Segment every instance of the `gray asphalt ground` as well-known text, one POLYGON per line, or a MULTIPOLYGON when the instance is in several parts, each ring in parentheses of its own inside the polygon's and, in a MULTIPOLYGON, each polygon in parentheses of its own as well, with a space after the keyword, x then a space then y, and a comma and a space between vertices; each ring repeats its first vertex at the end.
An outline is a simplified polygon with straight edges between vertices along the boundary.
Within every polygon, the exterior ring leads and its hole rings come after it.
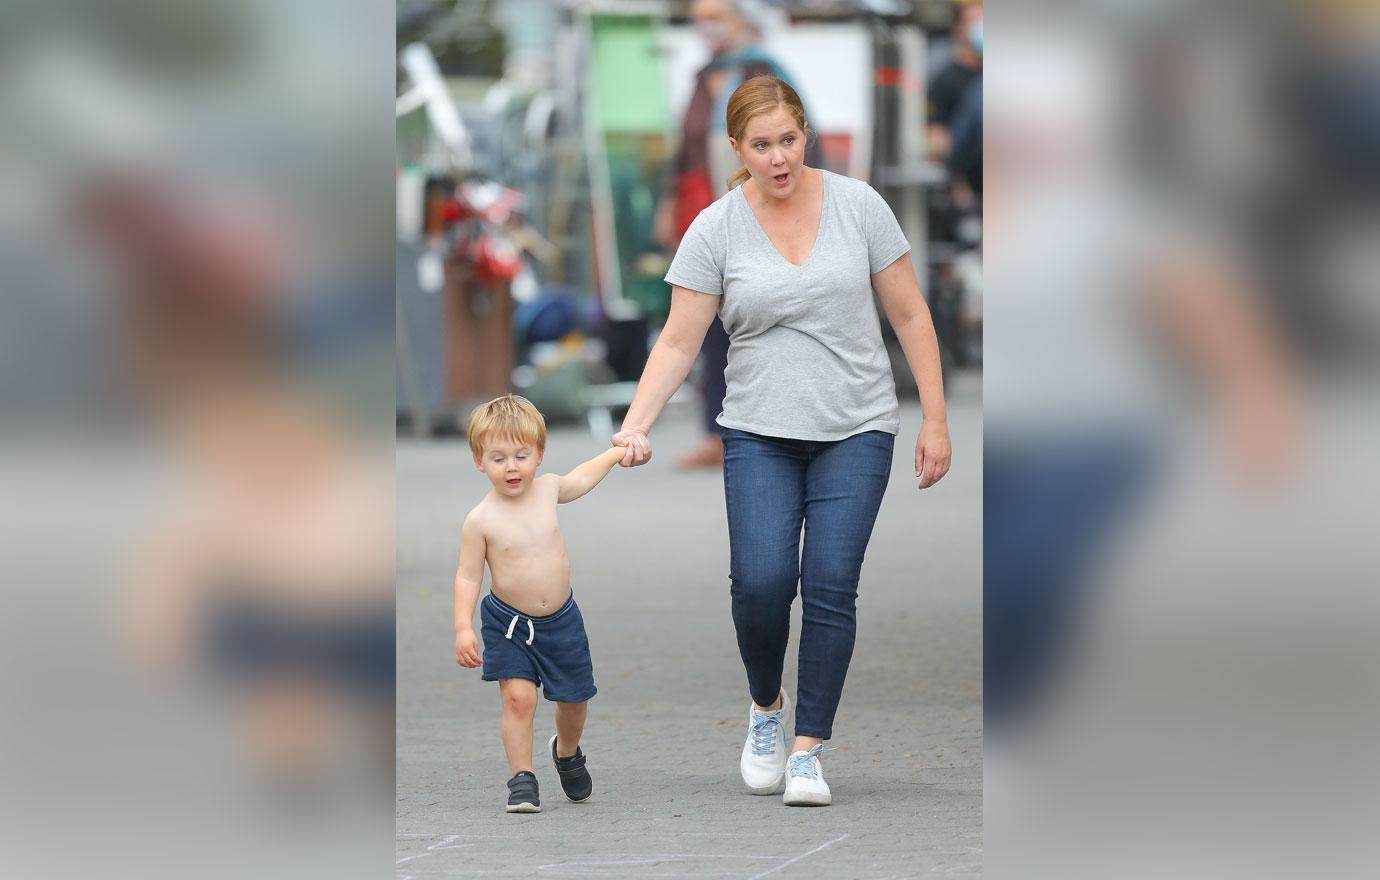
MULTIPOLYGON (((397 454, 398 593, 397 790, 397 877, 538 877, 889 880, 982 872, 981 671, 981 377, 960 374, 948 389, 955 467, 940 485, 920 493, 913 478, 912 451, 921 416, 917 403, 905 402, 890 486, 866 558, 860 589, 858 639, 831 746, 823 761, 835 804, 827 808, 788 808, 776 797, 753 797, 743 789, 737 769, 749 701, 729 611, 727 530, 719 471, 680 473, 673 460, 699 438, 693 409, 668 410, 653 433, 654 460, 640 469, 616 469, 590 495, 560 510, 573 567, 572 584, 587 623, 598 686, 583 742, 596 790, 590 801, 575 805, 563 799, 554 769, 541 753, 554 728, 550 703, 540 701, 534 741, 544 811, 531 815, 505 814, 507 766, 500 741, 498 687, 454 663, 452 589, 461 520, 489 485, 473 467, 463 437, 428 442, 399 439, 397 454)), ((577 426, 553 429, 542 471, 563 471, 604 449, 605 440, 577 426)), ((784 686, 794 694, 798 601, 784 686)))

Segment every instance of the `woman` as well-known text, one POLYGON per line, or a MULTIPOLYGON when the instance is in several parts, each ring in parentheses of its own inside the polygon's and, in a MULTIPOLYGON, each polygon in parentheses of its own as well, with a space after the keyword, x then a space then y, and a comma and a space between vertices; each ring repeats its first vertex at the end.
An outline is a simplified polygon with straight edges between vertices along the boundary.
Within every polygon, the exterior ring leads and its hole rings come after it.
POLYGON ((876 292, 917 379, 925 419, 915 446, 915 472, 922 490, 944 477, 951 459, 935 331, 908 257, 909 246, 886 203, 867 184, 804 165, 808 126, 798 94, 778 77, 751 77, 736 89, 727 105, 728 141, 744 166, 730 179, 730 191, 703 211, 690 226, 665 279, 674 288, 669 318, 652 352, 615 445, 626 446, 623 466, 640 466, 652 457, 648 434, 670 395, 685 379, 711 322, 719 315, 731 339, 723 410, 725 491, 730 537, 732 612, 753 703, 739 770, 753 794, 783 793, 786 805, 825 805, 832 801, 818 758, 832 726, 854 644, 856 591, 863 557, 886 485, 899 417, 894 385, 872 296, 876 292), (793 746, 785 748, 792 702, 780 687, 796 583, 804 601, 793 746))
MULTIPOLYGON (((791 81, 779 64, 762 47, 761 40, 779 12, 756 0, 696 0, 691 6, 691 17, 712 58, 696 75, 695 84, 681 127, 680 140, 655 218, 654 237, 669 252, 673 251, 698 213, 727 191, 724 181, 741 165, 729 146, 723 122, 728 97, 743 80, 756 75, 772 75, 791 81)), ((701 443, 676 460, 682 468, 717 467, 722 463, 722 427, 716 423, 725 395, 724 374, 730 341, 717 317, 707 332, 701 350, 701 383, 705 436, 701 443)), ((818 162, 817 147, 813 143, 807 149, 806 162, 818 162)))

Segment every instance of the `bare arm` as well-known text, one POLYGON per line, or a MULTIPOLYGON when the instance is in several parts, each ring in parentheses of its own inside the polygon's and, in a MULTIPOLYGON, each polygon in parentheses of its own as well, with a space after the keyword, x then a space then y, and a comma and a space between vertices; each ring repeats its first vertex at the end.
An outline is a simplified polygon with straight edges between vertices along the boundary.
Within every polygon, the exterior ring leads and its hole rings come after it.
POLYGON ((462 527, 460 560, 455 580, 455 603, 456 657, 460 665, 472 668, 480 666, 481 660, 473 627, 474 612, 482 583, 484 562, 486 555, 486 542, 480 529, 475 521, 475 516, 472 512, 466 519, 462 527))
POLYGON ((613 436, 613 444, 626 449, 621 464, 626 467, 643 464, 651 458, 651 448, 647 435, 667 401, 686 378, 702 345, 705 335, 717 312, 720 297, 673 285, 671 310, 666 323, 649 357, 621 431, 613 436))
POLYGON ((1220 410, 1232 447, 1232 460, 1245 477, 1268 480, 1298 465, 1300 437, 1296 380, 1287 354, 1265 314, 1250 298, 1251 287, 1246 272, 1227 255, 1203 247, 1171 255, 1151 275, 1150 308, 1164 330, 1205 378, 1221 404, 1220 410))
POLYGON ((131 651, 157 673, 171 675, 187 668, 194 650, 195 624, 198 604, 202 597, 197 585, 210 566, 203 542, 196 540, 191 530, 171 527, 149 541, 138 553, 130 573, 130 587, 124 594, 123 629, 131 651))
POLYGON ((951 462, 951 453, 938 345, 928 306, 924 300, 908 255, 903 255, 886 268, 872 275, 872 283, 888 319, 899 340, 919 390, 923 415, 922 429, 916 445, 915 473, 922 489, 934 484, 947 473, 951 462))
POLYGON ((605 478, 611 469, 621 461, 627 450, 623 447, 615 446, 574 468, 567 474, 559 476, 558 503, 565 503, 576 500, 589 492, 605 478))

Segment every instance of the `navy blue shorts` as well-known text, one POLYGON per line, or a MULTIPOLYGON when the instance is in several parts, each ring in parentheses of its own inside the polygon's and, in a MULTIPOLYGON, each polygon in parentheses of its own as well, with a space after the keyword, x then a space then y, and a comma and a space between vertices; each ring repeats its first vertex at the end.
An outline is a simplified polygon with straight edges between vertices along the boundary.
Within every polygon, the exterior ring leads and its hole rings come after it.
POLYGON ((572 594, 560 609, 549 615, 532 617, 506 604, 489 593, 480 602, 481 632, 484 646, 482 680, 489 681, 516 678, 529 679, 539 686, 548 700, 562 702, 584 702, 596 694, 589 646, 582 616, 572 594))

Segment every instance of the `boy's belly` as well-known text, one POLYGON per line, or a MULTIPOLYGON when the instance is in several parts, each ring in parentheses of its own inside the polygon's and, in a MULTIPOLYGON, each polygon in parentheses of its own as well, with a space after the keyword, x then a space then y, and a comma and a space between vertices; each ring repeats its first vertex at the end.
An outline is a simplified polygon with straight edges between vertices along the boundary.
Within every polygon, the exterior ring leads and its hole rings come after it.
POLYGON ((548 562, 513 566, 490 567, 493 574, 491 590, 498 599, 518 610, 536 616, 550 614, 560 609, 570 594, 569 569, 568 559, 562 558, 548 562))

